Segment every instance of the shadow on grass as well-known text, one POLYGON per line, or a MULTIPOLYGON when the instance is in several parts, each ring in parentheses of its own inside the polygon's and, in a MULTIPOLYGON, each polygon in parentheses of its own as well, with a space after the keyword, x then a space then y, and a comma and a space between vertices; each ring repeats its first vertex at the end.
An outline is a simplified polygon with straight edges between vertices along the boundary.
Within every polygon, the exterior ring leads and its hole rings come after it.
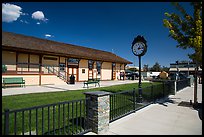
MULTIPOLYGON (((78 118, 71 119, 70 118, 69 123, 68 125, 64 125, 64 126, 60 128, 56 128, 54 131, 53 128, 50 132, 46 132, 42 134, 45 135, 76 135, 81 133, 87 130, 88 130, 88 128, 86 124, 85 119, 84 117, 76 117, 78 118)), ((57 124, 56 126, 58 126, 57 124)))

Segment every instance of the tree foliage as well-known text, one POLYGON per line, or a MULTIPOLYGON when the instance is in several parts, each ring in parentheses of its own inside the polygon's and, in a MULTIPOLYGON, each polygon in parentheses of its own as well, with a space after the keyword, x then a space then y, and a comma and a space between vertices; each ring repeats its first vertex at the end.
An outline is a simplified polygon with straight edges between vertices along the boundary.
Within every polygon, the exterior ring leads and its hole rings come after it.
POLYGON ((159 63, 157 62, 152 66, 154 67, 150 68, 150 71, 154 71, 159 72, 161 71, 161 67, 159 63))
POLYGON ((148 64, 144 64, 143 69, 144 72, 148 72, 149 71, 149 67, 148 64))
POLYGON ((191 2, 191 6, 193 6, 194 10, 194 12, 192 16, 186 13, 185 9, 177 2, 174 2, 172 3, 175 7, 181 14, 181 16, 177 15, 176 13, 172 13, 170 14, 166 12, 165 15, 168 18, 163 20, 163 25, 167 28, 169 29, 169 36, 171 37, 178 42, 178 43, 177 47, 185 49, 190 48, 192 48, 195 52, 192 54, 188 54, 189 58, 198 63, 198 65, 202 65, 202 17, 202 2, 191 2))
POLYGON ((161 71, 169 72, 169 69, 171 68, 164 66, 161 68, 161 71))

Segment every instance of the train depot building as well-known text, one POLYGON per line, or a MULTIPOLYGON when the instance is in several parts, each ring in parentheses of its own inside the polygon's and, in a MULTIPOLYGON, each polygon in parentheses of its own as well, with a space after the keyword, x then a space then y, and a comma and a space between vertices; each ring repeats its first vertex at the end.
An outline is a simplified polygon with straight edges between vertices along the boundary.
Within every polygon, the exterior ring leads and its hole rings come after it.
POLYGON ((4 71, 2 70, 2 77, 22 77, 25 81, 25 85, 35 85, 52 84, 59 85, 65 83, 69 83, 71 75, 75 77, 75 81, 80 82, 85 81, 89 79, 93 79, 97 78, 101 80, 121 80, 120 73, 125 72, 125 66, 133 63, 110 52, 80 46, 58 42, 45 39, 38 38, 30 36, 25 36, 25 35, 2 31, 2 68, 5 67, 4 71))

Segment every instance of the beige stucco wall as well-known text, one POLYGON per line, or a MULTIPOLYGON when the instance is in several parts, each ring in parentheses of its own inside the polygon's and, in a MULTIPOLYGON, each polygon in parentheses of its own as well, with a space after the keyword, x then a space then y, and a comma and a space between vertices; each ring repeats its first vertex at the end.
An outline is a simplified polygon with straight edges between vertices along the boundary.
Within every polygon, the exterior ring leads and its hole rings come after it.
POLYGON ((60 57, 54 56, 50 56, 44 55, 42 58, 42 65, 47 65, 54 66, 58 66, 59 60, 58 62, 59 58, 60 57), (44 57, 48 57, 57 58, 57 60, 50 60, 44 59, 44 57))
MULTIPOLYGON (((19 53, 18 56, 18 63, 28 63, 28 54, 19 53)), ((19 64, 17 70, 20 71, 28 71, 28 64, 19 64)))
POLYGON ((102 80, 111 80, 112 70, 112 63, 110 62, 103 62, 102 65, 101 72, 102 76, 102 80))
MULTIPOLYGON (((41 78, 41 83, 42 85, 47 84, 62 85, 66 84, 66 82, 65 82, 57 77, 58 76, 52 75, 42 75, 41 78)), ((7 76, 3 75, 2 77, 23 77, 23 78, 25 81, 25 85, 39 85, 39 75, 5 75, 7 76)))
POLYGON ((65 82, 56 76, 54 75, 42 75, 41 79, 42 81, 41 80, 42 84, 49 84, 60 85, 64 85, 65 84, 66 86, 66 82, 65 82))
POLYGON ((60 63, 65 63, 65 57, 60 57, 60 63))
MULTIPOLYGON (((30 54, 30 63, 40 64, 39 63, 39 55, 36 55, 30 54)), ((29 67, 29 71, 38 71, 39 73, 39 66, 37 65, 30 65, 29 67)))
POLYGON ((1 76, 4 78, 5 77, 23 77, 23 78, 25 81, 25 85, 39 85, 39 76, 37 75, 5 75, 1 76))
POLYGON ((39 66, 37 65, 30 65, 29 71, 32 71, 39 72, 39 66))
POLYGON ((48 68, 47 70, 45 66, 50 66, 54 67, 55 70, 59 71, 58 62, 59 64, 59 57, 55 56, 51 56, 45 55, 42 57, 42 70, 46 75, 48 72, 48 68), (48 60, 43 58, 45 57, 50 57, 57 58, 57 60, 48 60))
MULTIPOLYGON (((40 59, 39 60, 39 55, 31 54, 19 53, 18 56, 18 62, 21 63, 28 63, 28 58, 30 55, 30 62, 29 73, 32 73, 32 71, 39 71, 39 66, 33 64, 38 64, 40 59)), ((112 72, 112 63, 110 62, 103 62, 101 66, 101 76, 99 75, 97 75, 96 62, 94 62, 93 77, 94 78, 101 78, 101 80, 111 80, 112 72)), ((12 70, 15 71, 16 69, 16 52, 4 51, 2 51, 2 64, 7 64, 8 70, 12 70)), ((46 65, 55 66, 55 68, 58 72, 59 70, 58 64, 59 62, 59 57, 57 56, 52 56, 44 55, 42 58, 42 71, 46 74, 48 73, 48 70, 43 66, 46 65), (47 60, 43 58, 45 57, 53 57, 58 59, 56 60, 47 60)), ((81 59, 79 63, 78 76, 78 80, 81 81, 88 80, 88 60, 84 59, 81 59), (85 69, 85 73, 82 73, 82 70, 85 69)), ((54 75, 42 75, 42 84, 60 84, 64 83, 63 80, 62 80, 55 76, 54 75)), ((26 82, 27 80, 26 84, 31 85, 38 85, 39 83, 39 76, 37 75, 16 75, 18 77, 21 76, 25 77, 26 82)), ((119 76, 119 71, 120 72, 124 71, 124 65, 121 66, 121 70, 120 68, 120 64, 118 63, 116 63, 116 71, 118 74, 116 74, 116 79, 118 78, 117 76, 119 76)), ((24 64, 26 65, 19 65, 18 67, 18 71, 28 71, 28 65, 24 64)), ((65 63, 65 57, 60 57, 60 63, 65 63)), ((15 76, 15 75, 8 75, 8 77, 12 77, 15 76)))
POLYGON ((79 81, 83 81, 88 80, 88 60, 81 59, 79 63, 79 81), (85 73, 82 73, 82 69, 85 69, 85 73))
POLYGON ((20 53, 18 55, 18 63, 28 63, 28 54, 20 53))
POLYGON ((15 71, 16 69, 16 53, 14 52, 6 51, 2 51, 2 64, 5 64, 7 67, 7 71, 11 70, 9 71, 15 71))
POLYGON ((30 54, 30 63, 34 63, 39 64, 39 56, 37 55, 30 54))

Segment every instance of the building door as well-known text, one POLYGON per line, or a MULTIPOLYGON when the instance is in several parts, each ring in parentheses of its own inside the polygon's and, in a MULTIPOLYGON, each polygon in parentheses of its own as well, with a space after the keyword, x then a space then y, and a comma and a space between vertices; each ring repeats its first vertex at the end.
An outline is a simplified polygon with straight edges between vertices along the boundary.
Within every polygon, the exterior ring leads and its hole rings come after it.
POLYGON ((78 67, 74 66, 68 66, 68 75, 67 73, 68 78, 67 78, 69 82, 70 80, 70 76, 73 75, 74 75, 75 79, 75 81, 78 81, 78 67))
POLYGON ((115 80, 116 78, 116 63, 112 63, 112 80, 115 80))
POLYGON ((66 59, 68 60, 67 63, 68 61, 67 66, 68 70, 67 71, 67 79, 68 83, 70 80, 70 76, 73 75, 74 75, 75 79, 75 81, 78 81, 78 71, 79 63, 79 59, 71 58, 66 59))

